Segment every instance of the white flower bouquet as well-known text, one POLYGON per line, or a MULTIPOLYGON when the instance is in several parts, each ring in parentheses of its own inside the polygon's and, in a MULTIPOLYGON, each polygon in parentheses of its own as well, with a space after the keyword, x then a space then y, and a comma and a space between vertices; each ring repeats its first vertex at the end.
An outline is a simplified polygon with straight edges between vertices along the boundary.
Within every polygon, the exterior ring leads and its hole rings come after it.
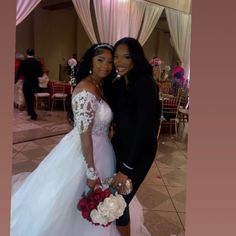
POLYGON ((77 64, 77 63, 76 59, 72 58, 71 58, 67 61, 69 62, 67 62, 71 69, 70 80, 69 82, 71 86, 76 86, 75 70, 75 68, 77 64))

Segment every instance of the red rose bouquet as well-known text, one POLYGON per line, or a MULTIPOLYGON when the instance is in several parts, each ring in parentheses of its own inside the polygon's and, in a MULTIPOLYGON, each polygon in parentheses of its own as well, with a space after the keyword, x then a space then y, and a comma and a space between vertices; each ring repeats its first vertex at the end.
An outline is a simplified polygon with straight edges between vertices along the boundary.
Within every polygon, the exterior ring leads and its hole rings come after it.
POLYGON ((115 220, 119 218, 123 213, 126 206, 126 203, 122 195, 118 194, 115 190, 107 185, 102 184, 98 187, 92 191, 91 189, 88 193, 84 193, 82 197, 79 201, 77 206, 78 210, 80 210, 83 217, 92 223, 96 225, 100 225, 105 227, 109 225, 115 220))

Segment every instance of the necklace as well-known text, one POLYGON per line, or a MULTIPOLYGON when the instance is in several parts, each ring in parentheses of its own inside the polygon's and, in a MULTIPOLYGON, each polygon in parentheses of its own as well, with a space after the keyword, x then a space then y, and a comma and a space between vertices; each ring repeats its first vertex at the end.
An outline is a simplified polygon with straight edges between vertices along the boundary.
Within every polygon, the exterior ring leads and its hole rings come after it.
POLYGON ((97 88, 100 96, 104 98, 102 84, 102 82, 99 82, 91 75, 88 76, 91 78, 91 81, 97 88))
POLYGON ((91 82, 97 87, 98 87, 100 83, 91 75, 90 74, 91 82))

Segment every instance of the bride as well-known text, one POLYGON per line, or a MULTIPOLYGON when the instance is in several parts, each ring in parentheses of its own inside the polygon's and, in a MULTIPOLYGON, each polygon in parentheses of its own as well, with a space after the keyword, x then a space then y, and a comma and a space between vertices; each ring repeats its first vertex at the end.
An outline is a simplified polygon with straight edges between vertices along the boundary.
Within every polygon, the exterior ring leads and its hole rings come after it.
MULTIPOLYGON (((13 182, 11 204, 11 236, 120 236, 116 228, 115 222, 107 227, 95 226, 83 218, 77 208, 77 204, 87 186, 90 188, 94 188, 96 184, 108 177, 112 176, 115 171, 115 157, 113 149, 108 136, 109 126, 113 116, 110 108, 103 97, 100 87, 102 80, 111 75, 113 71, 113 48, 108 44, 95 44, 87 51, 81 60, 79 66, 79 72, 77 77, 78 83, 73 92, 72 97, 72 105, 74 120, 74 127, 52 150, 34 171, 28 174, 23 173, 13 176, 13 182)), ((135 198, 131 207, 131 226, 132 224, 132 211, 136 219, 133 223, 133 227, 132 236, 150 235, 146 230, 142 223, 143 219, 141 206, 135 198)))

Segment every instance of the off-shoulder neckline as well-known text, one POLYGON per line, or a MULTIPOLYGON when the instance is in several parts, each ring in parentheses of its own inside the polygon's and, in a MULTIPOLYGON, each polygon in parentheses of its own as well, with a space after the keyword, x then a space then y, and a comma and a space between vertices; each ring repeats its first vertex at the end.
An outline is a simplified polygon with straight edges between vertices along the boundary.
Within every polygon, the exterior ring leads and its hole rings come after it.
POLYGON ((102 102, 104 100, 102 98, 98 99, 98 97, 96 95, 89 91, 84 89, 81 90, 81 91, 77 93, 73 96, 73 93, 72 96, 72 100, 74 100, 74 98, 78 96, 82 93, 84 93, 84 92, 89 94, 93 96, 98 102, 102 102))

